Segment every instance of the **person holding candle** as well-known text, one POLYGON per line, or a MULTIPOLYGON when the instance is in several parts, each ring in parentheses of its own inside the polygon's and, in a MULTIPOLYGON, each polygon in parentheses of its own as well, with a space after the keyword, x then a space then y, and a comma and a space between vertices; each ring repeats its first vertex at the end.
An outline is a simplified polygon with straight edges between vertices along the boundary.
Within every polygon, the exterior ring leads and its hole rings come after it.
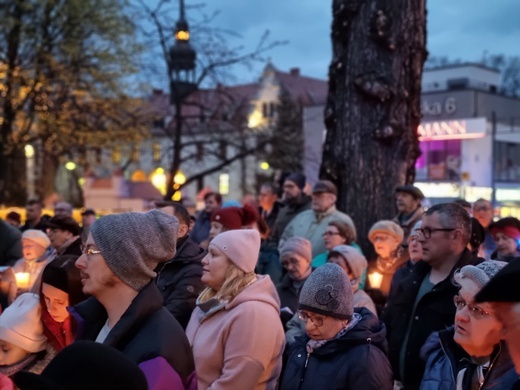
POLYGON ((374 246, 377 257, 375 261, 372 261, 367 270, 367 288, 379 290, 386 296, 388 295, 393 275, 406 261, 406 256, 400 256, 399 249, 404 236, 404 232, 400 226, 394 222, 389 220, 381 220, 374 224, 371 228, 368 235, 370 241, 374 246))
POLYGON ((55 255, 54 251, 50 246, 50 241, 46 234, 39 230, 29 229, 22 232, 22 241, 23 257, 17 261, 13 267, 17 279, 18 291, 18 295, 24 292, 31 290, 37 281, 42 271, 55 255))
POLYGON ((58 352, 73 342, 76 334, 76 323, 67 310, 67 307, 75 305, 85 300, 87 297, 82 291, 82 286, 80 278, 80 271, 75 266, 76 256, 72 255, 64 255, 56 258, 45 267, 42 274, 40 291, 41 317, 44 333, 53 349, 58 352))

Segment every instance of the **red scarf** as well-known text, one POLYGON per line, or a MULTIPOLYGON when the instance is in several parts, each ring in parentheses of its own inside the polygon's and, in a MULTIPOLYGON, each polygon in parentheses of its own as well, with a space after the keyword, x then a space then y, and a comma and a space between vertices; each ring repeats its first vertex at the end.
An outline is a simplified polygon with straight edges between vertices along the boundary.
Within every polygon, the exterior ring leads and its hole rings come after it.
POLYGON ((56 351, 59 352, 74 341, 74 336, 72 326, 72 321, 70 315, 62 324, 54 320, 45 308, 42 308, 42 313, 41 318, 43 326, 43 330, 45 335, 56 351))

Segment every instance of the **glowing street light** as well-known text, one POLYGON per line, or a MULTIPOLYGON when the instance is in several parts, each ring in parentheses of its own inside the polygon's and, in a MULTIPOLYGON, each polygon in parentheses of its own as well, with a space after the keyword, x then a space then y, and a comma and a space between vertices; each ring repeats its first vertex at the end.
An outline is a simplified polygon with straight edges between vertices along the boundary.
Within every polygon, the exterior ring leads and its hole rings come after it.
POLYGON ((70 161, 65 164, 65 168, 70 171, 74 171, 72 170, 76 169, 76 164, 74 162, 70 161))

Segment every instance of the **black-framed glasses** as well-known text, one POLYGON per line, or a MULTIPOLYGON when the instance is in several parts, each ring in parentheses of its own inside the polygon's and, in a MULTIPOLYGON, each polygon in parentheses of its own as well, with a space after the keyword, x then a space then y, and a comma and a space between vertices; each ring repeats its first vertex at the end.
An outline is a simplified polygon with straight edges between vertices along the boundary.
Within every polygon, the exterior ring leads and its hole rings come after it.
POLYGON ((458 311, 462 310, 466 305, 469 313, 473 318, 477 319, 481 319, 486 317, 490 315, 490 313, 484 310, 480 307, 479 306, 467 303, 460 295, 455 295, 453 299, 455 305, 457 310, 458 311))
POLYGON ((92 249, 93 248, 88 248, 84 246, 80 246, 80 251, 81 249, 82 254, 88 255, 101 254, 101 251, 92 249))
POLYGON ((427 228, 416 229, 420 236, 421 234, 425 239, 429 239, 434 232, 439 231, 444 231, 446 232, 458 230, 455 228, 433 228, 425 227, 427 228))
POLYGON ((298 311, 297 312, 298 318, 306 323, 309 319, 315 327, 321 327, 323 324, 323 322, 326 317, 320 316, 310 316, 306 313, 300 310, 298 311))

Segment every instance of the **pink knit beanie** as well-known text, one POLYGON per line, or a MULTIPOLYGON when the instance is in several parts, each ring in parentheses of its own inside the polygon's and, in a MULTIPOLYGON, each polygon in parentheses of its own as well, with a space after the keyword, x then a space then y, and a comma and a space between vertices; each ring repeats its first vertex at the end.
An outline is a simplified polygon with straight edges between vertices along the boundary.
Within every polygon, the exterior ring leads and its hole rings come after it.
POLYGON ((218 234, 209 244, 215 246, 224 253, 229 260, 244 272, 249 273, 253 272, 255 268, 258 259, 261 241, 260 235, 258 231, 253 229, 241 229, 237 230, 231 230, 218 234))

